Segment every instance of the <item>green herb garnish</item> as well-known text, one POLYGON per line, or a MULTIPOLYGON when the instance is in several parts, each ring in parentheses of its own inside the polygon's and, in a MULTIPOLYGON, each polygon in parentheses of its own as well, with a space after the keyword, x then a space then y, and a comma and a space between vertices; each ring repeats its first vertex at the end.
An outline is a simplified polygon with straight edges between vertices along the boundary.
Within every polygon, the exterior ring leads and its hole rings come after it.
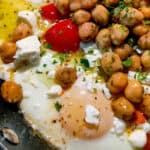
POLYGON ((54 105, 56 110, 59 112, 62 107, 62 106, 57 100, 56 103, 54 105))
POLYGON ((52 63, 53 64, 57 64, 58 62, 54 59, 52 63))
POLYGON ((48 64, 43 64, 43 67, 46 67, 47 65, 48 64))
POLYGON ((82 65, 87 68, 91 67, 90 66, 88 59, 85 58, 81 58, 80 61, 81 65, 82 65))
POLYGON ((147 25, 149 25, 150 24, 150 20, 144 20, 144 24, 147 25))
POLYGON ((147 74, 145 73, 143 73, 139 71, 137 71, 135 76, 135 80, 136 79, 140 81, 142 81, 146 79, 147 78, 147 74))
POLYGON ((44 56, 46 53, 46 51, 42 50, 40 53, 40 57, 44 56))
POLYGON ((122 65, 125 67, 130 67, 132 64, 132 59, 130 58, 128 58, 122 62, 122 65))
POLYGON ((42 74, 42 72, 37 70, 36 71, 37 74, 42 74))
POLYGON ((52 47, 52 45, 48 43, 45 43, 43 44, 44 48, 51 49, 52 47))

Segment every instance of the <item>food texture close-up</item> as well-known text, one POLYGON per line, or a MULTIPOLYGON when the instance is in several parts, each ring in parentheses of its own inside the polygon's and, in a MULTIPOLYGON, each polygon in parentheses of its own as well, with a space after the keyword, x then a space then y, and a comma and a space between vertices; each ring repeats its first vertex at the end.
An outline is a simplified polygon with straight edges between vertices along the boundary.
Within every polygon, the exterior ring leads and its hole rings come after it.
MULTIPOLYGON (((0 0, 0 93, 1 101, 7 104, 17 106, 26 123, 40 139, 45 141, 50 148, 48 149, 69 150, 150 150, 150 0, 15 0, 0 0)), ((0 129, 4 136, 9 141, 13 139, 14 144, 18 144, 19 140, 14 132, 6 128, 0 129)), ((5 148, 5 145, 0 147, 5 148)))

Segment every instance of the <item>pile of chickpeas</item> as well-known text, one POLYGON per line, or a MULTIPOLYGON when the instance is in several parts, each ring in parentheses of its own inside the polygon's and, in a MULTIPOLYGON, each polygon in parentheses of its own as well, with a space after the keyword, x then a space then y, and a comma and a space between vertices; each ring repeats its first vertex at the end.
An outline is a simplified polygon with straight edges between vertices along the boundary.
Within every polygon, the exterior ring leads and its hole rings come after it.
POLYGON ((100 60, 100 66, 108 77, 106 81, 107 86, 113 96, 112 103, 112 108, 116 116, 125 120, 129 120, 133 118, 136 109, 140 110, 146 117, 150 117, 150 94, 144 94, 144 90, 142 85, 140 81, 134 80, 129 80, 127 75, 128 71, 135 71, 139 70, 142 72, 150 72, 150 0, 100 0, 102 1, 94 0, 57 0, 56 5, 61 14, 66 15, 69 13, 73 21, 78 24, 79 28, 79 34, 81 41, 86 42, 95 41, 98 48, 104 52, 102 57, 100 60), (133 45, 128 42, 128 39, 132 36, 135 41, 134 45, 143 51, 139 54, 133 49, 133 45), (122 62, 128 59, 132 62, 129 66, 125 67, 122 62))

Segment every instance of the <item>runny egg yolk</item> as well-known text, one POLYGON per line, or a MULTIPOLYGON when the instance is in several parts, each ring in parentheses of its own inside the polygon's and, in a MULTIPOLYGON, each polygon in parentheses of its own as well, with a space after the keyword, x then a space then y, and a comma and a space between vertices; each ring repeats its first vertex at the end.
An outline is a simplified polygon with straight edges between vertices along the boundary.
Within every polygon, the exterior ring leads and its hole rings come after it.
POLYGON ((90 139, 97 138, 102 136, 108 132, 112 126, 112 122, 113 114, 111 108, 110 103, 105 97, 101 91, 99 91, 96 93, 92 93, 87 91, 85 87, 84 87, 73 85, 71 89, 69 90, 62 96, 60 101, 62 105, 62 109, 60 111, 60 121, 62 126, 66 131, 69 135, 85 139, 90 139), (85 121, 86 114, 85 110, 87 105, 91 105, 97 109, 100 113, 99 118, 99 123, 97 126, 89 124, 85 121))

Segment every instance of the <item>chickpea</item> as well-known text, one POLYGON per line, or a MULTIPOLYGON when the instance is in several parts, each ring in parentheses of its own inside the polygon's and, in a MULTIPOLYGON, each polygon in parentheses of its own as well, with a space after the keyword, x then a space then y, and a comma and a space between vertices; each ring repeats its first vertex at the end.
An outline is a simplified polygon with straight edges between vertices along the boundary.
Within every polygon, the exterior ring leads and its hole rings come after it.
POLYGON ((148 0, 140 0, 140 7, 146 7, 150 5, 150 1, 148 0))
POLYGON ((102 5, 96 5, 96 6, 92 11, 92 16, 95 22, 97 22, 100 26, 104 26, 108 24, 109 18, 109 11, 102 5))
POLYGON ((87 23, 83 23, 83 24, 79 26, 79 33, 80 39, 84 42, 88 42, 94 39, 96 36, 98 32, 98 26, 95 24, 91 22, 85 22, 87 23))
POLYGON ((141 36, 145 34, 150 31, 150 25, 140 24, 136 26, 133 28, 133 33, 137 36, 141 36))
POLYGON ((56 2, 56 6, 59 12, 63 15, 64 15, 68 14, 69 10, 69 0, 57 0, 56 2))
POLYGON ((107 7, 113 6, 118 4, 119 2, 119 0, 107 0, 103 1, 103 4, 107 7))
POLYGON ((127 75, 121 72, 117 72, 115 73, 111 76, 107 82, 107 86, 111 93, 116 94, 117 94, 123 91, 127 85, 128 84, 128 80, 127 75))
POLYGON ((70 0, 70 6, 69 6, 71 11, 75 11, 79 9, 81 9, 81 1, 83 0, 70 0))
POLYGON ((139 9, 142 13, 144 16, 144 18, 149 19, 150 19, 150 7, 141 7, 143 8, 139 8, 139 9))
POLYGON ((121 60, 127 59, 129 55, 131 55, 133 51, 132 46, 131 48, 128 44, 124 44, 114 49, 114 52, 118 54, 121 60))
POLYGON ((14 56, 15 55, 17 48, 16 49, 16 44, 11 42, 6 42, 8 43, 3 43, 0 47, 0 55, 4 63, 10 63, 14 61, 13 55, 14 56))
POLYGON ((73 68, 65 67, 62 67, 58 68, 55 75, 55 79, 57 83, 61 85, 64 89, 71 87, 71 86, 75 81, 77 78, 76 70, 73 68))
POLYGON ((140 103, 142 100, 142 96, 144 92, 143 88, 139 81, 133 80, 129 81, 129 82, 126 88, 125 89, 124 93, 126 98, 130 100, 131 102, 136 103, 140 103))
POLYGON ((109 29, 105 28, 101 30, 100 30, 96 37, 96 41, 97 47, 101 49, 102 47, 102 49, 106 49, 111 47, 111 38, 109 29))
POLYGON ((132 118, 135 111, 135 109, 132 103, 130 103, 125 97, 121 97, 116 100, 112 101, 111 105, 112 107, 112 109, 115 115, 116 116, 123 119, 128 120, 130 120, 132 118))
POLYGON ((110 26, 110 31, 112 43, 115 45, 119 45, 123 43, 126 38, 128 37, 129 31, 127 27, 123 25, 119 24, 114 24, 114 26, 113 24, 111 28, 110 26))
POLYGON ((103 69, 106 74, 110 75, 115 72, 122 70, 123 68, 119 55, 111 52, 107 52, 103 54, 101 61, 101 65, 103 69))
POLYGON ((96 5, 97 1, 98 0, 81 0, 81 7, 84 9, 90 9, 94 7, 96 5))
POLYGON ((149 32, 145 34, 140 37, 138 41, 138 44, 142 49, 147 50, 145 49, 150 49, 150 32, 149 32))
POLYGON ((133 7, 138 8, 140 5, 140 0, 124 0, 124 3, 128 5, 132 5, 133 7))
POLYGON ((148 50, 144 52, 141 57, 141 61, 142 65, 146 68, 150 68, 150 50, 148 50))
POLYGON ((141 106, 141 109, 146 116, 149 117, 150 117, 150 95, 145 95, 144 94, 143 99, 141 106))
POLYGON ((16 103, 22 100, 23 96, 22 89, 21 85, 16 83, 13 81, 6 81, 2 84, 1 89, 1 94, 4 100, 9 103, 16 103))
POLYGON ((120 23, 127 26, 132 27, 136 25, 137 24, 138 24, 143 21, 144 17, 142 13, 138 10, 134 8, 130 7, 126 7, 128 8, 125 8, 121 11, 120 16, 120 23))
POLYGON ((130 65, 129 70, 135 71, 141 68, 141 61, 140 56, 137 55, 133 55, 129 58, 131 58, 131 63, 132 61, 131 67, 130 65))
POLYGON ((73 15, 72 17, 73 21, 77 23, 78 24, 82 24, 89 21, 91 19, 91 15, 88 11, 82 10, 77 10, 73 15))
POLYGON ((26 37, 32 34, 32 27, 28 24, 24 22, 21 22, 15 29, 13 33, 13 41, 17 41, 26 37))

